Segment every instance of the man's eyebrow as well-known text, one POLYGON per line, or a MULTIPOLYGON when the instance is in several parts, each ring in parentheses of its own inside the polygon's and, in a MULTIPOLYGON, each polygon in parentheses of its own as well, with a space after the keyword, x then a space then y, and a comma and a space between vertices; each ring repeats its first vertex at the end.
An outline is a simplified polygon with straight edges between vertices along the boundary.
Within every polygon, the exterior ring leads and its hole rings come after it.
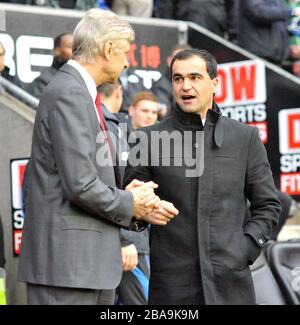
POLYGON ((182 75, 178 73, 174 73, 173 78, 176 77, 182 77, 182 75))
MULTIPOLYGON (((188 73, 187 76, 198 77, 202 77, 204 76, 200 73, 196 72, 191 72, 193 73, 188 73)), ((176 77, 183 77, 183 75, 179 73, 174 73, 173 78, 176 77)))
POLYGON ((192 77, 197 76, 202 77, 203 75, 201 73, 195 72, 193 73, 188 74, 192 76, 194 76, 192 77))

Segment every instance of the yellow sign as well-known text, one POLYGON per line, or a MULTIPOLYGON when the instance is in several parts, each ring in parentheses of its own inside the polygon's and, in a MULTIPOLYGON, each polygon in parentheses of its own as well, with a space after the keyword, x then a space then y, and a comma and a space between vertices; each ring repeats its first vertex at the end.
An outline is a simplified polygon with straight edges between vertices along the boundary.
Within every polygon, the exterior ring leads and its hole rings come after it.
POLYGON ((6 299, 5 284, 4 278, 0 278, 0 305, 6 305, 6 299))

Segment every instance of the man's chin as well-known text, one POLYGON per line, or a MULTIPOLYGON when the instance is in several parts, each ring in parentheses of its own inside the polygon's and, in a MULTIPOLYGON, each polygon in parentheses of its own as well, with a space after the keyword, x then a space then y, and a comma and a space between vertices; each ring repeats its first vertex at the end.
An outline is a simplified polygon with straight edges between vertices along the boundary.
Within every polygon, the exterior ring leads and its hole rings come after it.
POLYGON ((195 107, 191 106, 184 105, 180 105, 181 110, 186 113, 196 113, 197 111, 197 109, 195 107))

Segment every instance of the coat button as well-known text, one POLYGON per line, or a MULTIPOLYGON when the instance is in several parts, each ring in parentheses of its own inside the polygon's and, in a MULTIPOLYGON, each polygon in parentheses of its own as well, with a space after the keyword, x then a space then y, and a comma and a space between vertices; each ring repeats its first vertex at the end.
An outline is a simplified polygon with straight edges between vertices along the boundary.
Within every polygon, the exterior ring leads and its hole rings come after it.
POLYGON ((258 241, 259 244, 262 245, 264 244, 264 242, 262 238, 261 237, 258 241))
POLYGON ((194 146, 197 150, 200 146, 199 143, 195 142, 197 143, 194 143, 194 146))

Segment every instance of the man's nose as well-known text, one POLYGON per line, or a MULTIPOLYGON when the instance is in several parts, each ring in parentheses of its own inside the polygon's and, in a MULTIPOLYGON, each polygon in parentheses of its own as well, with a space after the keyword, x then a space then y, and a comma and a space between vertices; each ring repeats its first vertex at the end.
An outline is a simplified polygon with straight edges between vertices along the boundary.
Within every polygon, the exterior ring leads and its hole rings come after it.
POLYGON ((187 90, 191 88, 191 86, 190 82, 188 78, 185 78, 183 81, 183 88, 182 86, 183 90, 187 90))

